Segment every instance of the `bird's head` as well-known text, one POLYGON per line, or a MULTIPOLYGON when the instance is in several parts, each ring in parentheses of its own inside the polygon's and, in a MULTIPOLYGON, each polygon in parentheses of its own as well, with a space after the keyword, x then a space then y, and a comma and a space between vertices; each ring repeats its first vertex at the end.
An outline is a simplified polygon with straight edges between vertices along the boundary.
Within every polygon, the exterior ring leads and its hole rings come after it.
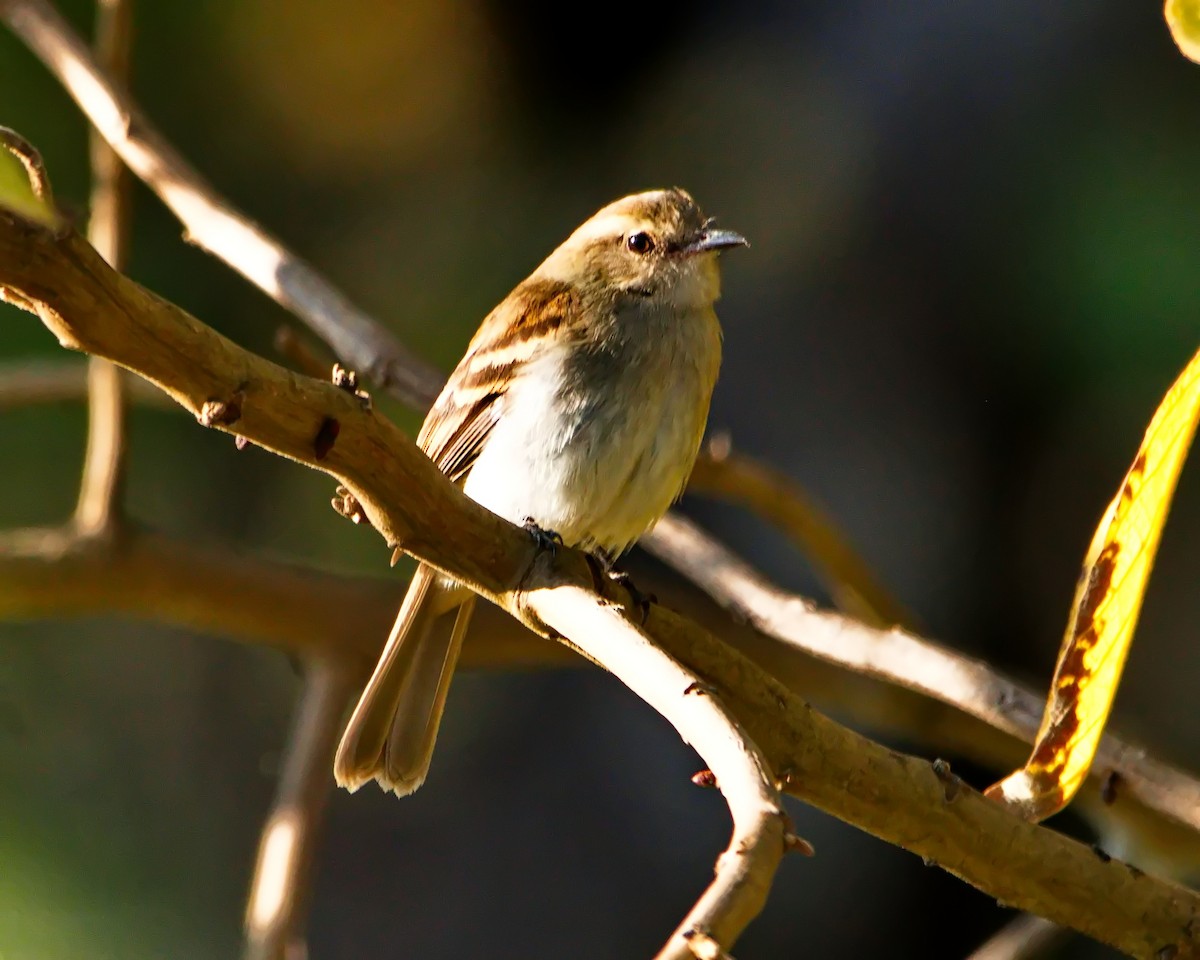
POLYGON ((705 217, 691 196, 679 188, 634 193, 604 207, 583 224, 550 256, 538 271, 546 276, 580 285, 583 289, 619 297, 653 298, 674 305, 688 307, 709 305, 719 297, 720 285, 717 255, 725 248, 749 245, 739 233, 715 227, 714 221, 705 217))

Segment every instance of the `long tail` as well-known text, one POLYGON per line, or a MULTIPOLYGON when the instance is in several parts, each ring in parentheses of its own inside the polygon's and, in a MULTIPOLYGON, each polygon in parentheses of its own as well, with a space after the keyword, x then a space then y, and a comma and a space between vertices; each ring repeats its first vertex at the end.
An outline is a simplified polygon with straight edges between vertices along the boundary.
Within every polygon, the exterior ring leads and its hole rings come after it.
POLYGON ((427 774, 448 690, 474 604, 474 593, 422 564, 417 568, 380 659, 348 723, 337 751, 334 770, 336 782, 352 792, 372 779, 401 797, 419 789, 427 774), (458 607, 452 630, 435 629, 436 620, 458 607))

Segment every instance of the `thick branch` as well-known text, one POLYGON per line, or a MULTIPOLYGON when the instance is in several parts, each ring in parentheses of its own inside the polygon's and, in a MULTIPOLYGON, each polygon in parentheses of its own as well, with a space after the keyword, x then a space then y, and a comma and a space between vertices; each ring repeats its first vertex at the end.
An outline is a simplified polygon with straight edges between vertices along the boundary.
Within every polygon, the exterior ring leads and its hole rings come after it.
MULTIPOLYGON (((338 657, 364 679, 376 660, 404 588, 393 580, 354 578, 287 564, 273 558, 208 547, 133 528, 115 543, 82 540, 61 527, 0 532, 0 620, 40 619, 112 613, 146 619, 283 650, 304 659, 338 657)), ((559 645, 534 634, 488 604, 476 614, 481 624, 464 646, 463 663, 468 666, 578 665, 578 658, 559 645)))
POLYGON ((46 0, 0 0, 0 17, 43 60, 130 169, 154 191, 181 221, 190 240, 220 259, 308 323, 341 359, 401 400, 423 410, 441 390, 441 377, 274 237, 230 206, 145 119, 126 93, 113 84, 98 67, 84 43, 46 0))
MULTIPOLYGON (((543 613, 520 598, 568 586, 588 591, 592 580, 586 562, 576 551, 560 549, 550 565, 534 567, 536 551, 526 535, 462 496, 396 428, 341 390, 288 372, 240 349, 180 310, 111 271, 82 240, 68 231, 58 234, 11 214, 0 213, 0 280, 37 305, 40 316, 65 345, 97 352, 153 380, 205 421, 333 475, 357 496, 375 529, 421 559, 467 583, 514 614, 530 620, 543 613)), ((694 624, 656 607, 646 628, 657 644, 716 688, 776 770, 792 770, 789 789, 815 805, 935 861, 999 899, 1088 933, 1136 956, 1153 957, 1162 947, 1175 946, 1182 957, 1200 950, 1200 931, 1190 925, 1200 908, 1200 896, 1098 857, 1088 848, 1044 828, 1024 823, 950 778, 936 776, 928 763, 887 750, 823 717, 752 663, 694 624)), ((574 623, 568 633, 578 642, 574 623)))

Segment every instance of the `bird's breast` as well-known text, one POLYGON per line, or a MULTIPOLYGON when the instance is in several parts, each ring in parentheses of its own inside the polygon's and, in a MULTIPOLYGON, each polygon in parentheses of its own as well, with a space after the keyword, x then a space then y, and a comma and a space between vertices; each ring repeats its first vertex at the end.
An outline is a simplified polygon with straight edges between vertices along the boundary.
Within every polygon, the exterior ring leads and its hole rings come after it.
POLYGON ((591 343, 564 340, 528 362, 504 398, 503 410, 465 484, 464 491, 481 504, 516 524, 531 518, 544 529, 556 531, 568 544, 620 553, 659 518, 681 491, 699 449, 720 357, 720 334, 712 309, 683 316, 648 316, 630 318, 623 332, 591 343))

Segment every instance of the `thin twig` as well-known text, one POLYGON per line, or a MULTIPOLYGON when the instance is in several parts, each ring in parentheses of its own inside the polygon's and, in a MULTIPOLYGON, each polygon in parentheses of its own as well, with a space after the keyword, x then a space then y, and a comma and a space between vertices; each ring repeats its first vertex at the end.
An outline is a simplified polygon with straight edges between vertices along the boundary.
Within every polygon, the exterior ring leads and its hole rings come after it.
POLYGON ((334 749, 341 730, 346 705, 356 685, 354 674, 343 665, 323 658, 307 664, 303 689, 284 754, 282 771, 272 809, 263 828, 245 919, 245 960, 302 960, 306 957, 305 932, 311 897, 316 852, 323 830, 325 815, 334 784, 331 772, 334 749))
POLYGON ((139 179, 143 180, 179 218, 190 240, 220 259, 302 319, 349 366, 407 404, 424 410, 440 392, 443 376, 405 348, 403 344, 274 237, 230 206, 146 120, 131 99, 100 70, 83 41, 46 0, 0 0, 0 16, 52 71, 102 135, 139 179))
MULTIPOLYGON (((335 386, 291 373, 238 347, 175 306, 109 269, 81 238, 0 210, 0 280, 36 303, 38 315, 64 345, 112 358, 158 384, 203 421, 327 473, 346 486, 383 538, 471 588, 543 632, 524 599, 537 590, 576 588, 597 604, 629 601, 622 589, 603 583, 605 597, 594 597, 592 570, 580 552, 559 547, 543 576, 530 578, 540 553, 526 533, 492 514, 462 494, 391 422, 335 386)), ((668 655, 713 686, 796 796, 940 865, 1000 900, 1079 930, 1139 957, 1153 957, 1170 947, 1181 957, 1200 951, 1200 895, 1125 866, 1045 827, 1026 823, 929 763, 885 748, 822 716, 758 667, 699 626, 654 606, 644 629, 668 655)), ((564 621, 562 631, 573 638, 588 630, 564 621)))
MULTIPOLYGON (((82 536, 99 536, 111 533, 119 516, 124 469, 126 425, 124 375, 114 364, 93 356, 88 362, 88 432, 80 490, 74 517, 75 526, 82 536)), ((93 180, 88 237, 94 248, 116 271, 126 270, 130 233, 130 179, 126 166, 102 137, 94 129, 90 136, 90 154, 93 180)), ((132 0, 97 0, 95 55, 103 70, 117 83, 128 86, 132 43, 132 0)))
POLYGON ((718 860, 714 879, 660 953, 659 960, 693 958, 693 939, 698 947, 706 936, 724 948, 730 946, 748 923, 762 910, 784 850, 785 815, 765 757, 722 702, 718 692, 669 656, 614 608, 597 605, 595 595, 574 586, 530 591, 525 601, 537 619, 563 636, 569 644, 604 666, 673 725, 685 742, 692 744, 714 775, 733 817, 733 833, 727 848, 718 860))
POLYGON ((1070 936, 1070 931, 1044 918, 1023 913, 1007 923, 969 955, 965 960, 1034 960, 1062 942, 1070 936))

